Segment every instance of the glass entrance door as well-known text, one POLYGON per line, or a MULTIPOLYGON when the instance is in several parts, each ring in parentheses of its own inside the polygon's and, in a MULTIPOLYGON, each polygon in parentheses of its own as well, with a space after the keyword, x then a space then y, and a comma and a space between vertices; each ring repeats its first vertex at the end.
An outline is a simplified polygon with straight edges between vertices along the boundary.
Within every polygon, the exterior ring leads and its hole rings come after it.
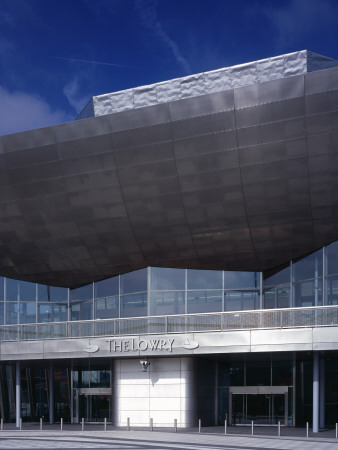
POLYGON ((250 424, 252 420, 257 424, 264 424, 268 425, 272 424, 276 424, 280 421, 284 425, 286 418, 286 413, 285 408, 287 404, 286 399, 286 394, 234 394, 232 396, 232 407, 231 416, 232 424, 235 425, 250 424))
POLYGON ((108 395, 95 395, 79 394, 79 412, 78 416, 80 420, 84 418, 85 422, 103 422, 105 418, 109 421, 111 420, 111 397, 108 395))

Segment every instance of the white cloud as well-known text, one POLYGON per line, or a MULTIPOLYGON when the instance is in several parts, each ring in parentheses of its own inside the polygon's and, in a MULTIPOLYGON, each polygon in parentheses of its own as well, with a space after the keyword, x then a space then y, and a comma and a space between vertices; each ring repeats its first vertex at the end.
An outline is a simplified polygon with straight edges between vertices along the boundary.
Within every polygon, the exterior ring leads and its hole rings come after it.
POLYGON ((80 96, 79 93, 79 84, 78 80, 75 78, 64 87, 63 92, 67 99, 69 103, 75 110, 78 114, 81 111, 88 102, 89 98, 88 96, 80 96))
POLYGON ((178 64, 180 64, 186 74, 190 74, 192 72, 190 64, 186 58, 182 54, 178 46, 168 35, 164 30, 161 23, 158 18, 156 8, 157 4, 157 0, 135 0, 135 8, 139 15, 141 19, 143 26, 147 28, 152 30, 158 37, 171 51, 178 64))
POLYGON ((70 115, 63 111, 59 110, 54 110, 49 106, 45 100, 38 95, 17 91, 11 92, 0 86, 0 135, 8 134, 62 123, 74 119, 70 115))

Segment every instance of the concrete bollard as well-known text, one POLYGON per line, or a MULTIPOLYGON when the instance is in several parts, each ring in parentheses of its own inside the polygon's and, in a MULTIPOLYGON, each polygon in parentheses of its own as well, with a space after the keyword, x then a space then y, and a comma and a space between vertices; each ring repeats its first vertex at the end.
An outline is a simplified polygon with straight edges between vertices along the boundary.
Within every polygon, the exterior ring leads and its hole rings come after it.
POLYGON ((61 418, 60 424, 60 428, 62 432, 63 430, 63 418, 61 418))
POLYGON ((107 419, 105 416, 104 421, 104 431, 107 431, 107 419))
POLYGON ((150 431, 153 431, 153 418, 150 418, 150 431))
POLYGON ((225 419, 224 429, 224 433, 226 436, 227 432, 227 419, 225 419))
POLYGON ((22 418, 20 418, 19 423, 19 429, 22 430, 22 418))
POLYGON ((43 427, 43 420, 44 419, 40 418, 40 431, 42 431, 43 427))
POLYGON ((127 431, 130 431, 130 419, 128 416, 127 421, 127 431))
POLYGON ((1 428, 1 431, 3 431, 3 418, 1 418, 1 426, 0 424, 1 428))
POLYGON ((251 424, 251 434, 253 437, 254 433, 254 422, 252 419, 251 424))
POLYGON ((177 419, 174 419, 174 430, 176 434, 177 431, 177 419))
POLYGON ((309 435, 309 422, 306 422, 306 436, 308 439, 309 435))
POLYGON ((197 432, 201 433, 201 420, 200 418, 198 423, 199 431, 197 432))
POLYGON ((82 431, 84 431, 84 418, 82 418, 82 431))
POLYGON ((279 420, 278 422, 278 437, 282 436, 281 435, 281 424, 279 420))

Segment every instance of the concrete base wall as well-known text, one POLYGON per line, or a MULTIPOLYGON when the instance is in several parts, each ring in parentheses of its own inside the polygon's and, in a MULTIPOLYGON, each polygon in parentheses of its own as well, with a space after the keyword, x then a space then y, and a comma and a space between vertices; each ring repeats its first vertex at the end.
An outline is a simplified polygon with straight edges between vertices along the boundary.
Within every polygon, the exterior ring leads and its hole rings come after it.
POLYGON ((149 426, 151 417, 155 426, 173 426, 176 418, 178 427, 187 427, 196 425, 197 419, 197 407, 196 403, 197 393, 195 377, 195 363, 192 358, 183 357, 166 358, 149 358, 150 364, 146 372, 143 372, 140 363, 140 359, 119 359, 114 361, 114 421, 116 426, 126 426, 129 417, 131 426, 149 426))

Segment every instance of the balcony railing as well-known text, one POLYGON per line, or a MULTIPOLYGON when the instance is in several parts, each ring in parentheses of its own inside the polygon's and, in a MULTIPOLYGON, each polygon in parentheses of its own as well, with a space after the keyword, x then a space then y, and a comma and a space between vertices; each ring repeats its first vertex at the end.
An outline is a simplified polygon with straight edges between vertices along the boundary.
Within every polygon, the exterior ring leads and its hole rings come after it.
POLYGON ((201 332, 221 332, 233 330, 267 329, 288 328, 338 326, 338 306, 326 306, 324 307, 315 307, 263 310, 177 315, 137 317, 132 318, 102 319, 83 321, 55 322, 0 326, 0 341, 17 341, 55 339, 67 339, 87 337, 116 336, 155 334, 190 333, 201 332))

